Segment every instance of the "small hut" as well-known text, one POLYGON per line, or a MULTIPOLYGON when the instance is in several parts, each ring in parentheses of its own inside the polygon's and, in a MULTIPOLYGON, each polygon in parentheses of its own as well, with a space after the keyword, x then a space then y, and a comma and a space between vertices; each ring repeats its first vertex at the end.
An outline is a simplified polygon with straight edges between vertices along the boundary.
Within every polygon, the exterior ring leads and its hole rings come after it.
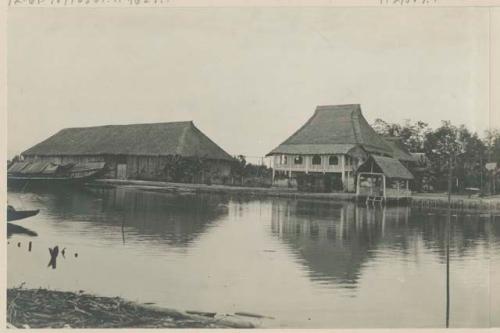
POLYGON ((369 201, 370 199, 379 200, 388 200, 409 198, 411 194, 409 183, 414 177, 402 163, 396 159, 382 156, 371 155, 365 163, 358 168, 357 173, 357 182, 356 193, 357 197, 366 197, 369 201))

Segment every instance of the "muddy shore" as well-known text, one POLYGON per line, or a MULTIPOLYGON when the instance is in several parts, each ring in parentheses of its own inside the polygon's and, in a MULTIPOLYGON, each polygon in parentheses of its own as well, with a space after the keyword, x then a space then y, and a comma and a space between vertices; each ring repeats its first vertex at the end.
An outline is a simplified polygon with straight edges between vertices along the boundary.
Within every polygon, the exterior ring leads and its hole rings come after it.
POLYGON ((214 313, 206 313, 202 312, 190 313, 127 301, 117 297, 102 297, 81 293, 66 292, 43 289, 9 288, 7 292, 7 322, 9 327, 14 328, 254 328, 256 324, 228 315, 218 315, 214 313))

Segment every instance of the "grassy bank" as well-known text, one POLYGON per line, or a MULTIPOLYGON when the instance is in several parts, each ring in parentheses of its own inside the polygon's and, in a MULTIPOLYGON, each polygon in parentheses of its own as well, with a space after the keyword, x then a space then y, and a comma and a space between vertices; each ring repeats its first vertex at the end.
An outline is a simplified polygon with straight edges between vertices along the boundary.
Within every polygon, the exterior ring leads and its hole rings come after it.
POLYGON ((217 317, 215 313, 190 314, 174 310, 130 302, 120 298, 101 297, 80 293, 65 292, 42 289, 30 289, 14 288, 7 290, 7 321, 9 325, 19 328, 62 328, 66 327, 77 328, 253 328, 254 324, 227 317, 217 317))

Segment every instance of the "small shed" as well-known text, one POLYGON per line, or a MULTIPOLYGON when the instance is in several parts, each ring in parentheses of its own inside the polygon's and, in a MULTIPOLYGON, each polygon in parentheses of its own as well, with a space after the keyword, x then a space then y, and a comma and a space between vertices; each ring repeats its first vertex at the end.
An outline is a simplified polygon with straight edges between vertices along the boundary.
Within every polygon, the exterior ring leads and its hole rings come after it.
POLYGON ((377 197, 385 199, 394 199, 407 198, 411 196, 411 192, 409 188, 409 181, 414 178, 410 171, 398 160, 390 157, 371 155, 367 161, 358 168, 357 173, 357 178, 356 195, 359 197, 377 197))

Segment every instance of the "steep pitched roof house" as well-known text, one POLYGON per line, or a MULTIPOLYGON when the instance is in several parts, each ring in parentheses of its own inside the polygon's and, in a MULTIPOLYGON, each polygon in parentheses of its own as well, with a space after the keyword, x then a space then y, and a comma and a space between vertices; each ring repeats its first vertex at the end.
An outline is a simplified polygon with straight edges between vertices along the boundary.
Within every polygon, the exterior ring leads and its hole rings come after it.
POLYGON ((345 191, 354 191, 355 173, 358 167, 366 161, 370 155, 384 156, 392 160, 395 153, 394 148, 370 126, 364 117, 359 104, 351 104, 347 105, 336 105, 318 106, 310 119, 286 140, 267 154, 272 157, 273 173, 273 183, 277 186, 296 186, 300 189, 325 192, 344 190, 345 191))
POLYGON ((268 155, 285 154, 345 154, 354 147, 361 147, 368 152, 373 153, 392 156, 392 149, 373 129, 368 123, 362 114, 360 105, 356 104, 350 105, 338 105, 318 106, 313 115, 306 123, 280 145, 271 151, 268 155))

